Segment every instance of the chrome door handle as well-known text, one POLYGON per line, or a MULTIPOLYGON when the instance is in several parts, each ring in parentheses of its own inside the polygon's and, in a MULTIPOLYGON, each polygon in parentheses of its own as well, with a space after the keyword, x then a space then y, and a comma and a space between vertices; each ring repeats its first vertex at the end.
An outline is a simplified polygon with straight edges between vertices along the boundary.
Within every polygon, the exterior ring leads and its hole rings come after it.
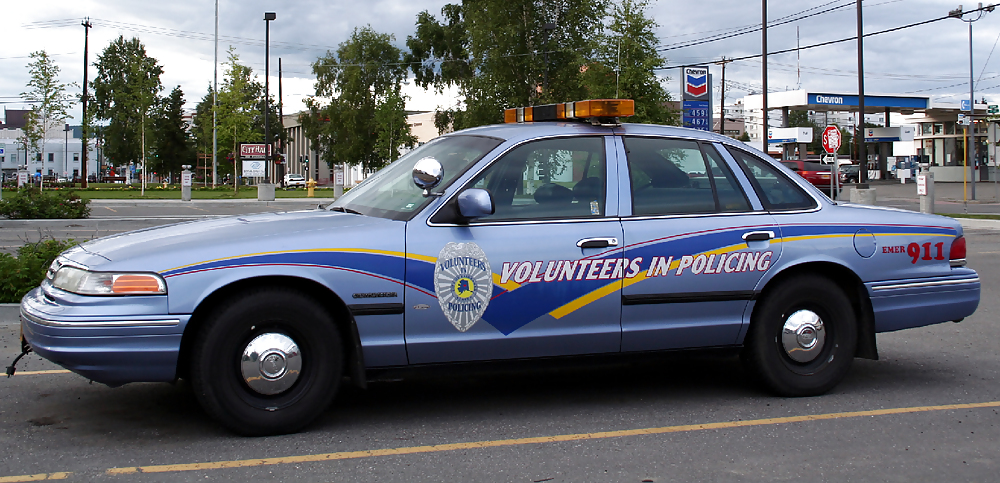
POLYGON ((747 242, 763 241, 767 241, 775 238, 775 233, 772 231, 756 231, 752 232, 747 232, 742 235, 742 239, 747 242))
POLYGON ((587 238, 579 240, 576 245, 581 248, 604 248, 618 246, 619 240, 613 237, 595 237, 593 238, 587 238))

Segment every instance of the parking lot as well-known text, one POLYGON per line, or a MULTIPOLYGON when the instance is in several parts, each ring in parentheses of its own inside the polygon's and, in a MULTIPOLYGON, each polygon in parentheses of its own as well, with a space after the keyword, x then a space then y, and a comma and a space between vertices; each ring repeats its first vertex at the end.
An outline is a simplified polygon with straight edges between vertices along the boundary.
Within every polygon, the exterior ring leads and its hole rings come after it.
MULTIPOLYGON (((0 444, 0 482, 63 479, 74 481, 185 481, 226 480, 279 481, 636 481, 771 481, 776 480, 993 481, 1000 466, 1000 356, 1000 327, 996 323, 1000 294, 992 284, 1000 281, 1000 222, 976 221, 966 225, 969 266, 979 271, 984 287, 978 312, 964 321, 878 335, 880 361, 856 360, 846 380, 824 397, 792 399, 771 397, 750 381, 732 352, 691 352, 591 361, 536 361, 528 364, 382 373, 365 391, 345 386, 335 403, 317 423, 298 435, 246 439, 229 433, 202 413, 188 384, 134 384, 113 388, 91 383, 32 354, 23 359, 15 376, 0 382, 0 444)), ((63 238, 74 229, 98 229, 97 235, 230 212, 242 207, 194 204, 207 212, 185 214, 183 205, 168 205, 146 219, 149 208, 108 205, 123 215, 100 215, 78 227, 51 224, 50 235, 63 238)), ((0 358, 6 366, 19 349, 16 312, 10 308, 0 314, 0 358)), ((3 221, 2 245, 12 245, 31 225, 3 221)), ((308 207, 252 205, 257 212, 308 207)), ((887 203, 911 203, 903 193, 887 203)), ((997 205, 974 204, 977 208, 995 209, 997 205)))

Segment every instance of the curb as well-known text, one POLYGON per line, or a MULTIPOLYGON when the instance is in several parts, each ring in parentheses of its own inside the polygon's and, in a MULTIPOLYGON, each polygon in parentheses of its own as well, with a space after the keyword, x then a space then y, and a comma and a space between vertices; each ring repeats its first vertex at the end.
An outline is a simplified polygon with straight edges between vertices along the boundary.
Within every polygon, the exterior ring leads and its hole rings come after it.
POLYGON ((1000 230, 1000 220, 984 219, 956 218, 952 219, 959 221, 964 229, 993 230, 1000 230))

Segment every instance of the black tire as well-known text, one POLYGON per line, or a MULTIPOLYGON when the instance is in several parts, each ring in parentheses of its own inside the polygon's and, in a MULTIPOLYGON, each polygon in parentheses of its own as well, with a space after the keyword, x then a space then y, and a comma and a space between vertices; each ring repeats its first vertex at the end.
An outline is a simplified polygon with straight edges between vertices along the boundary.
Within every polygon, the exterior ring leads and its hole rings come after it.
POLYGON ((261 288, 250 290, 221 304, 211 315, 199 332, 192 351, 191 372, 192 385, 199 403, 215 419, 234 432, 251 436, 293 433, 308 425, 328 407, 336 393, 343 371, 344 357, 340 335, 329 313, 316 301, 293 290, 273 288, 261 288), (266 395, 252 389, 244 379, 240 358, 248 344, 261 334, 278 334, 290 337, 298 346, 302 367, 292 385, 278 394, 266 395))
POLYGON ((853 361, 857 342, 857 322, 851 303, 839 286, 829 279, 814 275, 802 275, 784 281, 766 293, 754 311, 744 345, 744 360, 751 372, 755 373, 763 384, 776 394, 790 397, 813 396, 828 392, 845 377, 853 361), (805 362, 793 360, 782 341, 782 333, 786 320, 800 310, 811 311, 822 320, 825 338, 822 348, 816 350, 814 358, 805 362))

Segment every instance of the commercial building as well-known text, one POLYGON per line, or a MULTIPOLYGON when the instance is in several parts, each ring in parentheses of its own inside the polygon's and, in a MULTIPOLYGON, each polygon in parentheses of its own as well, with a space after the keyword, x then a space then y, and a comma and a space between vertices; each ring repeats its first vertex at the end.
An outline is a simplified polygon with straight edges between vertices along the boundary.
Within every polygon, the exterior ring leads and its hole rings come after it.
MULTIPOLYGON (((959 115, 963 112, 959 103, 937 102, 928 97, 887 95, 865 95, 865 122, 885 128, 895 129, 896 135, 885 129, 865 129, 866 147, 864 156, 872 179, 886 178, 895 161, 919 156, 921 161, 929 163, 937 181, 961 181, 965 154, 964 129, 955 125, 959 115)), ((811 119, 819 126, 836 124, 854 133, 859 101, 857 94, 841 94, 798 90, 768 94, 769 122, 765 131, 761 110, 763 97, 759 94, 746 96, 743 101, 747 132, 755 146, 762 149, 772 128, 787 127, 790 111, 809 111, 811 119)), ((985 122, 976 122, 973 137, 977 143, 978 165, 996 165, 996 157, 986 156, 987 127, 985 122)), ((975 115, 980 118, 986 115, 986 104, 973 105, 975 115)), ((769 152, 774 153, 776 148, 788 155, 788 146, 768 144, 769 152)), ((985 169, 979 178, 986 179, 985 169)), ((969 162, 970 177, 973 163, 969 162)))
MULTIPOLYGON (((287 163, 286 172, 291 173, 301 174, 308 179, 313 179, 320 185, 331 185, 335 183, 337 171, 342 171, 344 175, 344 187, 352 187, 364 180, 370 173, 366 173, 360 164, 339 164, 331 166, 320 160, 319 155, 306 135, 299 119, 304 112, 285 115, 282 120, 287 137, 287 143, 284 152, 287 163)), ((419 111, 408 114, 407 119, 411 132, 417 139, 417 145, 422 144, 438 136, 437 130, 434 124, 434 112, 419 111)), ((409 150, 401 147, 398 154, 403 155, 409 150)))

